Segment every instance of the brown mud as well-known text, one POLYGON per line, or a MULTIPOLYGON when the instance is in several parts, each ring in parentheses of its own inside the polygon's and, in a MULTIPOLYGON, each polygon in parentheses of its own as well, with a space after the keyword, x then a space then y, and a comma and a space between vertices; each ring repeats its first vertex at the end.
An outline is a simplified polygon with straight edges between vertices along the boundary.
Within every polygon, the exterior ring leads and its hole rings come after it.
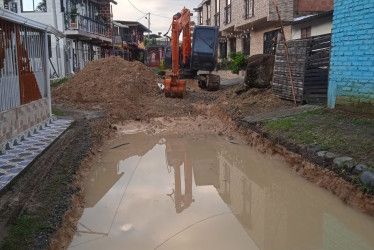
POLYGON ((256 148, 262 153, 280 157, 299 175, 334 194, 347 204, 374 217, 374 197, 361 192, 352 180, 347 177, 340 176, 333 171, 332 163, 317 159, 303 148, 275 140, 248 124, 239 121, 245 112, 257 113, 276 110, 293 105, 289 102, 277 99, 269 90, 254 90, 238 97, 234 95, 234 91, 230 89, 214 92, 206 92, 199 89, 196 82, 190 79, 187 83, 187 96, 183 99, 166 98, 158 89, 157 83, 164 81, 140 63, 132 63, 114 57, 90 63, 70 80, 52 91, 54 106, 76 119, 75 128, 68 131, 49 148, 33 165, 40 166, 25 174, 0 197, 0 210, 2 214, 10 208, 13 212, 6 221, 1 221, 1 235, 5 235, 15 219, 34 206, 31 203, 36 200, 43 204, 42 197, 38 197, 38 192, 31 191, 29 187, 46 187, 55 180, 50 173, 59 166, 59 162, 64 160, 60 156, 64 150, 78 150, 80 146, 86 154, 81 159, 77 157, 73 167, 68 173, 71 179, 67 186, 71 193, 58 197, 66 204, 55 217, 57 230, 52 230, 44 239, 44 245, 36 240, 30 244, 39 249, 67 249, 75 233, 78 221, 84 209, 84 201, 82 183, 90 168, 100 160, 102 155, 102 146, 108 141, 122 134, 123 128, 134 128, 150 134, 157 134, 165 132, 179 134, 214 134, 226 137, 229 140, 241 140, 256 148), (251 110, 241 110, 236 103, 250 104, 251 110), (73 144, 74 140, 87 141, 83 146, 73 144), (34 178, 40 170, 45 176, 39 180, 34 178), (88 131, 92 135, 87 139, 82 131, 88 131), (42 160, 51 156, 54 160, 42 160), (100 112, 104 112, 100 117, 96 114, 100 112), (85 110, 93 110, 91 113, 85 110))

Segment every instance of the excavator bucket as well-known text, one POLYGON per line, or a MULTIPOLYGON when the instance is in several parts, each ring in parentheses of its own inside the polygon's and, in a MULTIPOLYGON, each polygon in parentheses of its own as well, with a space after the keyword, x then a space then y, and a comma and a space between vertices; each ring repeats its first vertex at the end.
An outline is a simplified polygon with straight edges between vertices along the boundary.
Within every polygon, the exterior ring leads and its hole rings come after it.
POLYGON ((165 79, 165 90, 164 88, 165 96, 168 97, 174 97, 183 98, 185 92, 186 86, 185 84, 185 80, 176 79, 174 83, 173 84, 172 79, 165 79))

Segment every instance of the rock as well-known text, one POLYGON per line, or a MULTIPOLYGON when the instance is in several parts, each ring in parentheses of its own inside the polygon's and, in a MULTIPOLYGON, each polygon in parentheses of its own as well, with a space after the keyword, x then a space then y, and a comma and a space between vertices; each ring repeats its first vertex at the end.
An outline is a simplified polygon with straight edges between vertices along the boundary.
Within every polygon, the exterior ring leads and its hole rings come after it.
POLYGON ((334 158, 334 164, 335 164, 339 167, 349 167, 350 164, 352 164, 351 168, 353 166, 352 159, 351 157, 336 157, 338 158, 334 158))
POLYGON ((275 55, 271 55, 257 54, 259 55, 254 55, 248 58, 248 62, 245 76, 244 80, 244 84, 250 88, 269 88, 273 77, 274 67, 275 55))
POLYGON ((365 165, 363 164, 359 164, 353 169, 353 173, 355 174, 359 174, 364 171, 368 169, 369 168, 365 165))
POLYGON ((318 153, 317 151, 317 156, 320 157, 325 157, 327 152, 328 151, 319 151, 318 153))
POLYGON ((335 154, 330 152, 326 152, 325 158, 326 157, 328 159, 332 159, 336 157, 336 155, 335 154))
POLYGON ((366 185, 368 185, 372 187, 374 187, 374 173, 370 171, 364 171, 360 177, 361 182, 366 185))
POLYGON ((318 145, 314 144, 312 145, 308 145, 307 147, 307 151, 310 151, 315 153, 316 152, 321 150, 321 149, 318 145))

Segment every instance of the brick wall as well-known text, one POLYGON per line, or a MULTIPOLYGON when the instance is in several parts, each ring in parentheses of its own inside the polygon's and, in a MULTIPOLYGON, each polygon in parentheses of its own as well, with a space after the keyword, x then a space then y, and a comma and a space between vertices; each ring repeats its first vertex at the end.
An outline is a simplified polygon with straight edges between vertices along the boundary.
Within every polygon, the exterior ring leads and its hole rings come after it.
MULTIPOLYGON (((280 15, 283 21, 293 21, 294 15, 294 1, 286 0, 277 0, 278 7, 280 15)), ((277 11, 276 10, 275 5, 273 0, 269 0, 269 10, 268 8, 269 13, 268 17, 268 21, 277 21, 279 20, 277 11)))
POLYGON ((49 118, 49 105, 48 98, 44 98, 3 112, 0 112, 0 122, 1 126, 0 131, 0 144, 12 138, 17 136, 23 132, 49 118))
POLYGON ((374 114, 374 12, 374 2, 371 0, 336 0, 335 4, 333 24, 332 49, 330 68, 330 76, 328 102, 329 107, 374 114))
POLYGON ((334 0, 297 0, 295 1, 296 7, 296 11, 303 12, 323 11, 327 11, 335 9, 334 8, 334 0))
MULTIPOLYGON (((112 23, 111 22, 112 15, 110 2, 105 2, 107 3, 100 3, 99 14, 100 15, 104 17, 108 20, 107 23, 108 24, 112 23)), ((110 29, 110 37, 111 35, 112 29, 110 29)))

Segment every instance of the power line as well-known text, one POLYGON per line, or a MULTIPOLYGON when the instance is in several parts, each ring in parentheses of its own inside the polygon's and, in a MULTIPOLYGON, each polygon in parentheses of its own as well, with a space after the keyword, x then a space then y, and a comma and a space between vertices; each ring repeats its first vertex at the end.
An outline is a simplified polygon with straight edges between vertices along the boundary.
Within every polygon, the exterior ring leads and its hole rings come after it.
POLYGON ((146 14, 144 15, 138 19, 137 18, 136 22, 143 18, 147 16, 149 14, 146 14))
POLYGON ((164 18, 168 19, 172 19, 169 17, 163 16, 151 13, 150 14, 155 16, 164 18))
POLYGON ((144 12, 143 12, 138 9, 130 0, 127 1, 138 11, 143 14, 149 14, 144 12))

